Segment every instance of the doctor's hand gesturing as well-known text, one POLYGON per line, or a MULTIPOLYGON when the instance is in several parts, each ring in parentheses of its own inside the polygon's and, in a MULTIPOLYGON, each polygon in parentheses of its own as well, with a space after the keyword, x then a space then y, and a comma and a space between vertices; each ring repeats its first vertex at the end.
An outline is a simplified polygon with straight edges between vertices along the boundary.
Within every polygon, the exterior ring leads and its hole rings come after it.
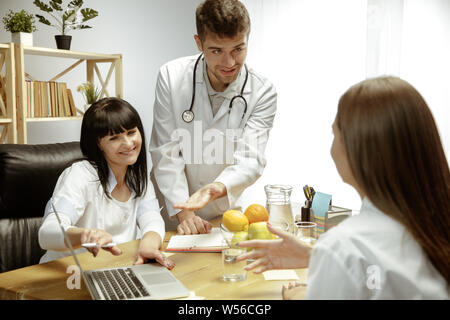
POLYGON ((194 211, 200 210, 206 206, 210 202, 226 195, 227 191, 225 185, 219 182, 213 182, 197 190, 185 203, 173 205, 175 209, 179 209, 183 210, 176 215, 179 221, 177 229, 178 234, 190 234, 209 233, 212 227, 212 225, 207 221, 195 215, 194 211))
POLYGON ((175 204, 173 208, 178 209, 192 211, 196 211, 200 210, 206 206, 209 202, 221 197, 226 196, 227 192, 225 185, 219 182, 213 182, 201 188, 193 194, 190 197, 185 203, 179 204, 175 204))

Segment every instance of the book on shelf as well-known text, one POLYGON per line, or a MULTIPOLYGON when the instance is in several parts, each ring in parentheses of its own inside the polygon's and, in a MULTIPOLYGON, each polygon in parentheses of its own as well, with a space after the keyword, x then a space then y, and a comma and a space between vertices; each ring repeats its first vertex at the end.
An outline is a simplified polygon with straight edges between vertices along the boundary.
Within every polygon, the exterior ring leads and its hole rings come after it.
POLYGON ((67 87, 65 83, 61 83, 62 89, 63 103, 64 107, 65 111, 64 109, 65 114, 70 115, 72 116, 71 111, 69 104, 69 101, 67 93, 67 87))
POLYGON ((50 117, 75 117, 77 114, 71 90, 67 88, 67 84, 63 82, 57 82, 51 81, 47 82, 41 81, 34 81, 26 80, 26 89, 27 99, 26 112, 27 118, 50 117))
POLYGON ((67 93, 68 95, 69 101, 71 112, 72 114, 76 114, 77 113, 73 97, 71 90, 72 89, 67 89, 67 93))

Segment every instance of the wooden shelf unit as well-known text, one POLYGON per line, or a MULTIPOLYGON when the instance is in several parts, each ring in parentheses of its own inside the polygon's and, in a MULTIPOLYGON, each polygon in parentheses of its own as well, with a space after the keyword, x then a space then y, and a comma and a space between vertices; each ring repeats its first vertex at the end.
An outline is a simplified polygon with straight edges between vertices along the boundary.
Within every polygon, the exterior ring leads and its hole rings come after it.
POLYGON ((17 143, 17 131, 16 108, 15 79, 15 63, 14 46, 11 44, 0 44, 0 125, 1 129, 0 136, 0 143, 17 143), (5 69, 5 73, 3 76, 3 67, 5 69))
POLYGON ((53 77, 48 81, 55 81, 86 61, 86 81, 93 83, 96 74, 101 90, 100 98, 111 96, 107 89, 111 77, 114 72, 115 84, 115 96, 119 98, 123 98, 123 85, 122 58, 122 54, 103 54, 82 52, 36 47, 23 46, 22 44, 14 44, 16 82, 17 92, 17 143, 23 144, 27 144, 27 122, 34 122, 55 121, 78 120, 83 118, 81 116, 71 117, 53 117, 31 118, 27 117, 27 110, 26 77, 34 81, 33 77, 25 72, 24 55, 31 55, 70 59, 76 59, 77 61, 53 77), (103 78, 97 65, 99 63, 111 63, 105 81, 103 78))

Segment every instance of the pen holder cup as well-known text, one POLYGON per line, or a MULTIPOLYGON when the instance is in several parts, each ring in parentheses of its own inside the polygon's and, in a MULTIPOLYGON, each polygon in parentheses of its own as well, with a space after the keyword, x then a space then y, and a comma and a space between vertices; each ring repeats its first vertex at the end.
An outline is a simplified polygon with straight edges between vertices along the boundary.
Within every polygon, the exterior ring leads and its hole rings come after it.
POLYGON ((311 222, 311 208, 302 206, 301 209, 301 221, 304 222, 311 222))

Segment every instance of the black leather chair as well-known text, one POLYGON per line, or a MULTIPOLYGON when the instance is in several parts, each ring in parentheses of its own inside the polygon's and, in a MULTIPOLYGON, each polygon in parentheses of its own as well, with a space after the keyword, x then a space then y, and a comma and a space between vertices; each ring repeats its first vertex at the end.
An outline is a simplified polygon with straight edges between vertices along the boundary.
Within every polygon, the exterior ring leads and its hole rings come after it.
POLYGON ((38 232, 44 212, 45 206, 52 194, 58 178, 62 171, 76 161, 84 158, 81 152, 79 142, 36 145, 20 145, 6 144, 0 145, 0 272, 6 271, 39 263, 39 259, 44 253, 38 243, 38 232))

